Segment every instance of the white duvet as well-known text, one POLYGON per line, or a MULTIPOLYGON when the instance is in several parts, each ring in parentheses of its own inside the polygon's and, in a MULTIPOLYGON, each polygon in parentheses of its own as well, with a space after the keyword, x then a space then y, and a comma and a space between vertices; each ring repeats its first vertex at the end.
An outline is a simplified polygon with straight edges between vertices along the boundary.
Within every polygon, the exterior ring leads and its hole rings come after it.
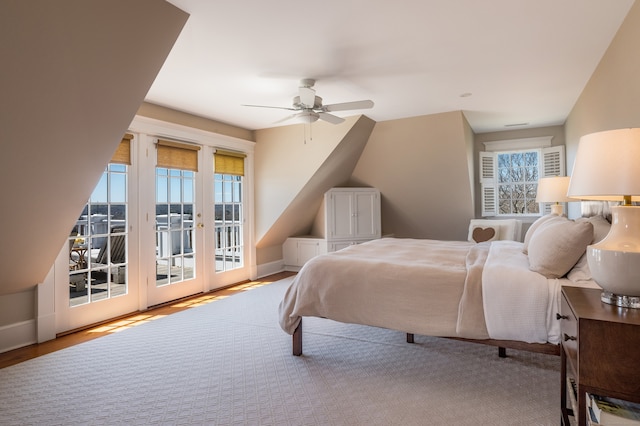
POLYGON ((279 307, 280 326, 291 335, 303 316, 325 317, 342 322, 376 326, 423 335, 484 339, 515 340, 530 343, 560 343, 559 322, 554 316, 559 312, 560 286, 564 284, 576 285, 567 279, 549 279, 529 269, 527 256, 522 253, 523 243, 511 241, 497 241, 479 244, 469 242, 384 238, 316 257, 305 264, 288 289, 279 307))

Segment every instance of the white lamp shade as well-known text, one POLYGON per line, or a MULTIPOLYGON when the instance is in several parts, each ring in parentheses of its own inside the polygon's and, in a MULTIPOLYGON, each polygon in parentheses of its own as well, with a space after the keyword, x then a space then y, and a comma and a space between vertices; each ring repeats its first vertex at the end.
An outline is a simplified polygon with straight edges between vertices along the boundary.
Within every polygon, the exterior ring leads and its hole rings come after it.
POLYGON ((556 203, 567 202, 573 202, 577 200, 567 197, 567 193, 570 180, 570 177, 566 176, 558 176, 552 177, 539 178, 538 183, 536 201, 545 203, 552 202, 556 203))
POLYGON ((581 137, 578 148, 568 191, 568 197, 586 200, 622 201, 624 195, 631 196, 633 201, 640 201, 640 168, 638 162, 640 158, 640 128, 628 128, 594 133, 581 137))

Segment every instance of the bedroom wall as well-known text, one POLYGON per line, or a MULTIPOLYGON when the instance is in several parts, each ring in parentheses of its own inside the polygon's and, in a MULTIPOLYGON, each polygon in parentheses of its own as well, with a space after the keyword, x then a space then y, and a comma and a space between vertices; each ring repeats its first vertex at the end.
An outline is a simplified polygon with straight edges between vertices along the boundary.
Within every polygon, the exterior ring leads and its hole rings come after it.
MULTIPOLYGON (((640 54, 640 2, 635 2, 623 23, 571 111, 565 124, 568 170, 571 174, 580 137, 584 135, 600 131, 629 127, 640 127, 640 54)), ((569 208, 570 217, 576 217, 580 215, 579 203, 570 203, 569 208)))
POLYGON ((36 286, 44 281, 71 228, 168 54, 188 17, 186 13, 162 0, 91 2, 60 0, 35 2, 13 1, 0 3, 0 32, 5 43, 1 44, 3 91, 0 100, 0 138, 5 155, 0 158, 0 177, 4 183, 0 195, 5 204, 0 228, 3 244, 0 253, 0 349, 34 342, 36 338, 35 320, 37 316, 36 286))
POLYGON ((365 116, 347 117, 344 123, 336 125, 318 121, 311 126, 299 124, 260 130, 256 131, 255 166, 255 188, 256 256, 258 265, 280 261, 282 257, 282 245, 289 236, 308 234, 325 191, 334 186, 344 185, 348 180, 375 123, 365 116))
POLYGON ((350 180, 350 185, 377 187, 381 192, 382 216, 382 233, 399 237, 424 238, 452 240, 466 240, 469 221, 474 215, 472 183, 473 166, 469 164, 472 132, 461 111, 444 113, 382 122, 377 123, 350 180))

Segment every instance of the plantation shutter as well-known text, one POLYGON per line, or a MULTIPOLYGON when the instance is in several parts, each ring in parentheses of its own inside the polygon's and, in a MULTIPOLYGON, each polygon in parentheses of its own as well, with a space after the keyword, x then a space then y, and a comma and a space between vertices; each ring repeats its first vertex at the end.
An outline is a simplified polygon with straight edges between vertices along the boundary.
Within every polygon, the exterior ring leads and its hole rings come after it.
POLYGON ((495 153, 489 152, 480 152, 479 163, 479 180, 481 187, 481 216, 495 216, 497 213, 497 192, 496 169, 496 157, 495 153))
POLYGON ((214 154, 214 172, 217 174, 223 174, 240 176, 244 176, 244 160, 246 156, 245 154, 231 151, 217 150, 214 154))
POLYGON ((564 146, 554 146, 542 149, 542 169, 540 175, 541 177, 566 176, 565 169, 564 146))
POLYGON ((198 151, 200 150, 200 146, 186 143, 163 140, 158 140, 156 145, 157 149, 157 167, 186 170, 197 172, 198 170, 198 151))
MULTIPOLYGON (((566 176, 565 165, 564 146, 551 146, 553 147, 542 148, 541 152, 542 160, 540 166, 540 177, 566 176)), ((541 212, 544 216, 551 213, 551 205, 554 203, 542 203, 541 212)))
POLYGON ((123 137, 110 162, 113 163, 131 165, 131 141, 133 138, 132 134, 127 133, 123 137))

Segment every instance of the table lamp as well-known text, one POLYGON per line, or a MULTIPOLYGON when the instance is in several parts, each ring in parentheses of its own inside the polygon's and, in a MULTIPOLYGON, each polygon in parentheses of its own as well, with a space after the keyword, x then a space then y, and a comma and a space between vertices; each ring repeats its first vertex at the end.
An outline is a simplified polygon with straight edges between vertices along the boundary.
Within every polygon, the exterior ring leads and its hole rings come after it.
POLYGON ((566 196, 570 180, 570 177, 564 176, 557 176, 555 177, 550 177, 540 178, 538 182, 536 202, 541 203, 555 203, 551 205, 551 213, 561 216, 563 215, 563 205, 559 203, 577 201, 566 196))
POLYGON ((621 201, 622 205, 612 206, 612 225, 608 234, 602 241, 587 247, 587 259, 593 278, 603 289, 601 300, 606 303, 625 307, 640 308, 640 206, 632 206, 631 201, 640 201, 640 127, 599 132, 583 136, 580 140, 568 191, 568 197, 586 200, 621 201))

